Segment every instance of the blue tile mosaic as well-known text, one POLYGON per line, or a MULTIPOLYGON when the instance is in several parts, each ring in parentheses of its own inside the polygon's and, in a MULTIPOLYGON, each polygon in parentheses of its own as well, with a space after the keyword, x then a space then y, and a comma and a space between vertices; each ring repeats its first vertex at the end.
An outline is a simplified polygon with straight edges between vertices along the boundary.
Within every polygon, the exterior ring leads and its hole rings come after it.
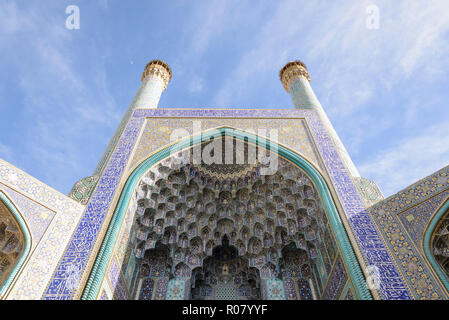
POLYGON ((92 250, 99 233, 106 219, 106 215, 118 186, 142 125, 145 117, 233 117, 294 118, 305 117, 307 121, 336 191, 339 197, 367 263, 378 266, 381 271, 381 296, 385 299, 411 299, 411 295, 376 229, 374 224, 363 203, 325 128, 316 112, 312 110, 304 110, 236 109, 232 110, 216 109, 137 109, 128 123, 110 158, 82 217, 52 277, 42 298, 47 299, 72 299, 79 288, 80 281, 67 281, 73 279, 80 279, 79 274, 84 272, 83 277, 87 276, 86 268, 89 260, 93 254, 92 250))

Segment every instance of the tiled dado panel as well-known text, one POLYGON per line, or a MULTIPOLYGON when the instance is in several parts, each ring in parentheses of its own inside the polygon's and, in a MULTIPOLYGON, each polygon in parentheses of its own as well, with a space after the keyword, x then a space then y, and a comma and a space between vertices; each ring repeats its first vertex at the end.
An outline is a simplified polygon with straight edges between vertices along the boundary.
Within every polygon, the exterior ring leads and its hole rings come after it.
POLYGON ((51 188, 4 161, 0 159, 0 188, 13 202, 26 221, 31 233, 31 252, 11 290, 5 298, 10 299, 39 299, 44 291, 52 272, 56 265, 75 226, 83 211, 84 207, 75 201, 51 188))
POLYGON ((88 270, 93 262, 91 255, 93 247, 98 236, 108 212, 113 213, 109 209, 114 195, 119 185, 126 166, 130 159, 132 150, 136 143, 137 137, 146 117, 168 117, 199 117, 214 118, 218 117, 233 118, 271 118, 275 121, 280 118, 305 118, 332 181, 354 232, 354 236, 360 245, 364 257, 368 264, 377 266, 380 270, 381 278, 381 294, 384 299, 411 299, 412 295, 406 286, 398 268, 388 252, 382 239, 375 228, 374 224, 354 186, 350 176, 343 164, 329 136, 316 112, 312 110, 281 110, 259 109, 255 110, 245 109, 154 109, 150 110, 136 109, 133 114, 109 160, 83 215, 42 297, 44 299, 73 299, 76 289, 80 290, 80 282, 88 276, 88 272, 84 272, 82 280, 80 275, 84 270, 88 270))

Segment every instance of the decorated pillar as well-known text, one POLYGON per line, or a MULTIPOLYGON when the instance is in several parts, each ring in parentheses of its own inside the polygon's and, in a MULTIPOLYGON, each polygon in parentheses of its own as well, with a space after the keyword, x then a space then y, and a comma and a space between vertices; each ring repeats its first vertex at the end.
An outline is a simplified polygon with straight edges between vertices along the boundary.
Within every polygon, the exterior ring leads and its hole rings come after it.
POLYGON ((315 109, 318 113, 331 138, 335 145, 340 156, 353 177, 359 177, 360 175, 357 169, 353 163, 350 157, 323 109, 312 88, 310 85, 310 76, 304 63, 300 61, 292 61, 294 62, 289 62, 280 70, 280 79, 283 84, 285 90, 290 94, 295 107, 298 109, 315 109))

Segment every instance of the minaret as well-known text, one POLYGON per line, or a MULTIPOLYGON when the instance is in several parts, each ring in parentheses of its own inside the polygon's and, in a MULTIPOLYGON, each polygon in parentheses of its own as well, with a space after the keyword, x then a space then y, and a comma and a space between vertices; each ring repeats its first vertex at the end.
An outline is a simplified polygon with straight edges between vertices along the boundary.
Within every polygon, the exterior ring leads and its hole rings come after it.
POLYGON ((146 66, 141 78, 141 83, 140 87, 135 96, 131 105, 133 109, 142 108, 157 108, 162 92, 166 89, 171 79, 172 75, 171 69, 169 67, 166 63, 160 60, 151 60, 146 66))
POLYGON ((161 60, 151 60, 146 66, 142 75, 140 87, 121 121, 117 129, 95 170, 94 175, 98 175, 102 170, 109 156, 116 144, 134 110, 140 108, 152 109, 157 108, 162 92, 167 88, 172 76, 172 72, 168 64, 161 60))
POLYGON ((323 123, 331 137, 344 163, 353 177, 360 177, 359 173, 352 161, 344 146, 328 118, 324 110, 313 91, 310 85, 310 76, 304 63, 300 61, 292 61, 294 62, 289 62, 280 70, 280 79, 286 91, 291 95, 295 108, 302 109, 316 109, 323 123))

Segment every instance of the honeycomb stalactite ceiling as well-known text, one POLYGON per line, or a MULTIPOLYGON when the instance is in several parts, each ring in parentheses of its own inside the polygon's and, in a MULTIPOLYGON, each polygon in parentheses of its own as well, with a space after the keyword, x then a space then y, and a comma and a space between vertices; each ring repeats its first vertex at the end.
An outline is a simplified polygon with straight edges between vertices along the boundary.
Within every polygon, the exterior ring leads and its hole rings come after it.
POLYGON ((3 285, 14 267, 17 263, 24 250, 24 235, 12 213, 6 205, 0 200, 0 286, 3 285))
POLYGON ((281 250, 287 245, 293 243, 304 252, 304 256, 311 262, 317 257, 317 250, 321 242, 319 234, 323 233, 327 221, 315 186, 303 171, 286 160, 279 159, 277 172, 272 175, 260 175, 260 162, 253 165, 212 165, 183 163, 181 154, 177 154, 167 158, 149 170, 141 179, 135 193, 137 204, 135 228, 136 233, 135 250, 136 259, 143 258, 148 250, 155 248, 157 242, 170 247, 173 268, 181 263, 187 265, 190 270, 203 265, 203 260, 213 255, 213 249, 222 244, 224 237, 237 251, 238 256, 247 260, 250 267, 277 264, 282 255, 281 250))

